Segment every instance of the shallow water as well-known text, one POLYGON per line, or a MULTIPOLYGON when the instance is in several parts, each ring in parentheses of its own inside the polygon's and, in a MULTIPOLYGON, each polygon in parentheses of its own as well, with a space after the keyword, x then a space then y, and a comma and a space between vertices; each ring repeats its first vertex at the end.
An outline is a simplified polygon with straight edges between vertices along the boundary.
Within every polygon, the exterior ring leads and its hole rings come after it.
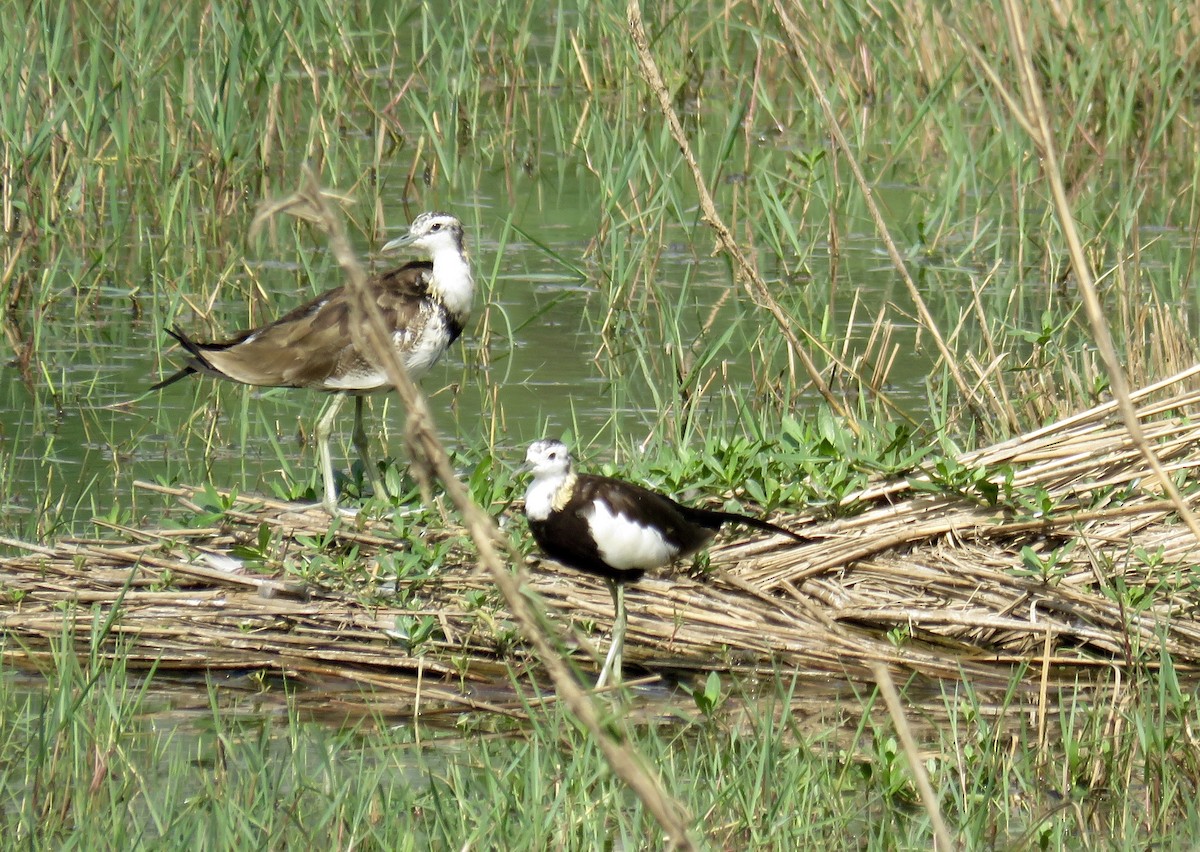
MULTIPOLYGON (((722 258, 711 257, 713 239, 685 191, 655 195, 676 173, 638 174, 629 179, 628 199, 605 198, 592 170, 604 168, 602 150, 557 149, 539 119, 516 132, 532 150, 530 165, 484 152, 504 143, 481 139, 461 155, 478 161, 404 195, 412 147, 398 147, 389 172, 376 175, 387 233, 368 235, 366 164, 332 156, 323 178, 359 200, 350 236, 364 256, 425 208, 447 209, 463 218, 476 271, 478 308, 461 341, 423 381, 441 432, 450 448, 482 448, 515 465, 532 439, 568 434, 588 464, 648 443, 668 453, 675 435, 661 418, 678 396, 670 348, 689 343, 712 316, 714 337, 736 327, 704 370, 695 432, 742 433, 746 416, 770 424, 781 412, 810 418, 820 399, 804 387, 782 403, 760 399, 762 385, 789 368, 770 317, 750 302, 722 258), (671 208, 663 229, 639 229, 660 208, 671 208), (644 269, 654 280, 652 292, 638 274, 644 269)), ((279 221, 274 239, 249 240, 237 229, 217 226, 223 215, 245 226, 263 196, 236 196, 226 212, 195 205, 188 211, 195 233, 139 216, 137 187, 117 191, 86 241, 59 240, 30 274, 49 295, 30 316, 11 318, 0 376, 0 534, 36 539, 90 532, 92 516, 156 524, 170 503, 132 488, 138 479, 198 483, 267 494, 295 482, 317 484, 311 435, 323 394, 300 390, 258 390, 195 377, 148 395, 144 390, 181 362, 162 327, 176 325, 200 338, 219 337, 279 315, 341 280, 319 237, 293 222, 279 221), (35 356, 24 370, 20 355, 27 342, 35 356), (189 299, 211 314, 206 320, 184 303, 189 299)), ((914 324, 908 297, 868 220, 849 195, 838 246, 830 248, 820 199, 790 226, 814 235, 811 254, 801 258, 758 253, 757 260, 774 296, 811 332, 849 359, 862 350, 879 314, 887 316, 899 356, 886 372, 884 388, 900 410, 920 424, 927 420, 927 383, 935 355, 914 324)), ((914 248, 907 259, 944 332, 956 326, 964 296, 997 262, 988 256, 966 270, 949 258, 946 245, 964 246, 997 223, 966 216, 961 235, 942 236, 938 257, 914 248)), ((714 161, 715 134, 696 133, 707 170, 728 183, 753 181, 760 162, 795 167, 795 158, 825 151, 826 141, 789 128, 765 127, 746 136, 751 150, 730 158, 747 176, 714 161)), ((874 189, 900 240, 916 241, 914 224, 929 201, 917 170, 884 142, 861 155, 889 164, 874 189)), ((392 394, 374 397, 368 428, 393 458, 403 456, 403 413, 392 394)), ((733 83, 707 91, 696 124, 712 130, 743 114, 733 83)), ((338 424, 335 458, 340 469, 350 465, 348 409, 338 424)), ((185 681, 168 703, 183 712, 205 688, 185 681)), ((534 46, 555 47, 554 21, 535 21, 534 46)), ((282 194, 293 187, 305 152, 296 150, 292 175, 267 194, 282 194)), ((647 703, 678 706, 678 693, 647 690, 647 703)), ((531 93, 531 103, 565 96, 549 87, 531 93)), ((755 232, 756 209, 740 214, 743 231, 755 232)), ((298 68, 283 84, 308 94, 298 68)), ((378 74, 402 80, 411 68, 388 66, 378 74)), ((789 115, 791 92, 779 91, 778 115, 789 115)), ((421 126, 400 103, 397 123, 421 126)), ((1047 288, 1031 279, 1023 284, 1030 299, 1047 288)), ((251 702, 253 714, 277 712, 268 702, 251 702)), ((374 143, 364 130, 361 151, 368 156, 374 143)))
MULTIPOLYGON (((325 394, 303 390, 260 390, 193 376, 154 394, 143 391, 181 361, 171 341, 155 332, 157 324, 174 324, 204 339, 206 325, 189 311, 154 318, 132 312, 129 292, 116 287, 99 295, 87 321, 75 323, 65 302, 47 319, 39 352, 41 373, 28 385, 10 362, 0 385, 0 445, 9 473, 2 496, 8 532, 19 534, 30 527, 20 520, 49 507, 61 507, 68 527, 84 527, 91 514, 107 515, 112 506, 131 506, 133 480, 157 478, 268 493, 281 478, 311 480, 315 454, 306 442, 325 394)), ((543 209, 527 210, 517 226, 553 251, 588 271, 585 280, 570 274, 540 247, 529 241, 509 240, 498 259, 498 233, 471 228, 469 235, 478 284, 477 309, 463 339, 422 382, 448 446, 491 446, 510 462, 519 462, 524 444, 546 435, 572 434, 588 450, 642 444, 660 428, 654 390, 646 387, 647 374, 618 338, 602 336, 604 273, 584 258, 591 235, 589 211, 548 202, 543 209)), ((698 324, 732 285, 725 264, 708 257, 710 236, 680 227, 657 262, 657 281, 666 297, 681 299, 698 324)), ((264 288, 268 299, 262 319, 278 315, 339 280, 318 248, 312 251, 326 274, 296 293, 294 271, 247 254, 246 264, 260 263, 253 280, 223 282, 213 309, 222 336, 238 330, 245 321, 248 285, 264 288)), ((720 351, 719 368, 731 381, 710 387, 702 408, 708 418, 735 418, 741 402, 755 393, 744 347, 736 337, 720 351)), ((881 305, 894 287, 894 277, 866 237, 844 251, 865 304, 881 305)), ((890 374, 892 397, 920 418, 927 356, 903 359, 890 374)), ((403 414, 393 395, 374 396, 368 426, 394 457, 402 451, 403 414)), ((720 319, 771 333, 771 320, 746 306, 740 290, 720 313, 720 319)), ((345 466, 355 457, 347 442, 353 412, 347 407, 339 420, 335 453, 345 466)), ((500 230, 504 223, 494 215, 480 214, 483 227, 500 230)), ((810 394, 796 400, 795 413, 802 417, 813 400, 810 394)), ((401 210, 392 210, 387 219, 398 231, 406 220, 401 210)), ((897 327, 897 343, 913 339, 913 328, 897 327)), ((487 186, 473 202, 489 209, 487 186)))

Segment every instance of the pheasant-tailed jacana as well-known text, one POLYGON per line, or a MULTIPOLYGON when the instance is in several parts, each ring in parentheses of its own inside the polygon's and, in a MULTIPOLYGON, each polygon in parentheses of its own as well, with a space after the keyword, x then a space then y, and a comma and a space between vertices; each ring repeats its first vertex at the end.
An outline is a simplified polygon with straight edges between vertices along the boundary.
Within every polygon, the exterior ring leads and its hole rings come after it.
MULTIPOLYGON (((345 287, 336 287, 264 326, 243 331, 224 341, 201 343, 174 328, 167 331, 190 354, 184 367, 151 388, 163 388, 193 373, 202 373, 254 386, 308 388, 332 392, 334 396, 317 423, 315 433, 324 485, 324 505, 332 515, 338 510, 329 444, 333 421, 347 394, 354 395, 356 404, 353 441, 377 495, 385 494, 378 470, 371 463, 363 420, 363 395, 388 388, 390 384, 378 360, 355 346, 349 324, 352 317, 350 295, 345 287)), ((383 253, 410 246, 424 252, 430 259, 414 261, 369 279, 369 293, 392 332, 392 342, 414 381, 426 373, 462 332, 471 312, 474 285, 460 220, 446 213, 429 212, 417 216, 406 233, 382 246, 383 253)))
POLYGON ((525 462, 534 475, 525 497, 525 511, 532 534, 542 551, 557 562, 604 578, 609 585, 616 611, 611 646, 596 684, 602 688, 611 674, 614 683, 620 681, 622 652, 628 618, 624 597, 624 585, 638 580, 647 571, 702 551, 726 522, 740 524, 805 542, 807 538, 761 519, 735 513, 686 506, 647 488, 615 478, 575 473, 568 447, 558 440, 540 440, 529 446, 525 462))

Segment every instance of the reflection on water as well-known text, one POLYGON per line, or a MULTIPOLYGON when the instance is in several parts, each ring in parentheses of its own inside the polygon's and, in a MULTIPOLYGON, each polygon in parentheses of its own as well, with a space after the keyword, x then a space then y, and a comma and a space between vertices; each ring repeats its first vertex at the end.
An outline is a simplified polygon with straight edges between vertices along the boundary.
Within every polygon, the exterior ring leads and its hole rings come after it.
MULTIPOLYGON (((13 363, 4 367, 0 437, 10 467, 0 493, 12 533, 28 528, 18 518, 51 506, 69 524, 84 526, 91 515, 130 505, 132 480, 163 478, 271 493, 282 477, 314 482, 312 449, 305 443, 324 395, 315 391, 248 389, 197 376, 150 395, 144 389, 179 361, 170 341, 154 330, 171 322, 206 338, 209 326, 184 307, 173 316, 147 317, 132 310, 127 290, 102 292, 88 318, 77 323, 64 303, 45 317, 38 348, 43 371, 28 386, 13 363), (86 501, 78 513, 71 509, 82 496, 86 501)), ((660 428, 656 400, 671 391, 647 387, 648 374, 627 336, 602 336, 607 302, 598 290, 610 284, 584 257, 590 240, 587 212, 558 205, 514 223, 543 245, 513 238, 500 220, 485 218, 469 236, 479 287, 475 314, 460 344, 423 380, 439 427, 450 446, 487 446, 519 463, 521 446, 546 434, 576 433, 580 445, 637 444, 660 428), (560 257, 586 271, 586 279, 563 266, 560 257)), ((313 266, 326 272, 313 282, 284 262, 265 262, 253 252, 295 253, 293 245, 248 246, 242 273, 222 283, 213 306, 213 337, 231 333, 244 325, 249 291, 257 287, 268 294, 258 319, 276 317, 337 279, 337 270, 315 249, 313 266)), ((678 330, 682 339, 695 334, 731 285, 726 265, 706 257, 709 235, 679 227, 656 262, 656 285, 687 308, 671 306, 692 327, 678 330)), ((722 303, 717 321, 739 323, 750 330, 723 346, 713 370, 729 380, 707 385, 704 416, 736 418, 742 401, 754 394, 746 341, 770 331, 770 323, 738 294, 722 303)), ((871 240, 842 248, 867 303, 880 304, 893 281, 889 269, 879 265, 871 240)), ((380 427, 390 455, 402 454, 403 415, 393 395, 373 397, 372 428, 380 427)), ((893 394, 914 412, 922 406, 924 359, 906 359, 892 372, 893 394)), ((636 302, 622 321, 652 326, 649 313, 664 305, 636 302)), ((341 459, 346 460, 350 416, 337 425, 341 459)), ((861 312, 854 319, 868 327, 873 318, 861 312)), ((397 229, 404 216, 393 210, 397 229)))
MULTIPOLYGON (((213 672, 197 674, 158 673, 146 679, 133 673, 118 675, 128 680, 127 694, 139 696, 140 717, 162 730, 182 730, 198 736, 210 730, 215 711, 224 723, 296 718, 332 730, 365 732, 382 727, 391 730, 421 727, 421 737, 458 737, 466 729, 482 726, 495 730, 495 719, 508 721, 506 729, 519 737, 533 714, 554 696, 521 679, 523 694, 514 690, 512 678, 502 676, 486 681, 444 683, 435 679, 393 677, 395 689, 374 690, 342 681, 295 681, 259 672, 213 672)), ((1041 727, 1044 741, 1061 741, 1063 724, 1078 725, 1080 713, 1104 711, 1120 689, 1103 677, 1093 681, 1075 678, 1048 685, 1046 705, 1041 703, 1041 685, 1032 682, 974 679, 969 683, 915 676, 902 685, 907 724, 920 742, 934 745, 950 726, 986 726, 997 738, 1027 739, 1031 728, 1041 727)), ((821 740, 821 748, 842 749, 866 759, 871 750, 874 730, 892 731, 886 707, 871 683, 855 683, 830 676, 780 673, 774 676, 723 678, 716 714, 724 727, 754 726, 767 714, 786 713, 797 735, 821 740)), ((622 716, 632 726, 669 724, 683 727, 705 720, 691 697, 691 690, 704 691, 704 673, 676 678, 653 675, 627 678, 622 716)), ((4 671, 4 688, 10 699, 38 703, 47 700, 46 682, 38 672, 4 671)))

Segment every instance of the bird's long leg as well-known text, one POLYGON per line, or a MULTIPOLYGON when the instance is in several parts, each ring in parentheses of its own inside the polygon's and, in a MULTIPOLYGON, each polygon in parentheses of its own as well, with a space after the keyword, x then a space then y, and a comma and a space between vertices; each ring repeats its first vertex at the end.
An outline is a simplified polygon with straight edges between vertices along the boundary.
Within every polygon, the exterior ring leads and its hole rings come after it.
POLYGON ((620 685, 622 674, 622 667, 623 647, 627 625, 627 613, 624 596, 624 584, 614 580, 608 581, 614 604, 615 618, 611 638, 611 646, 595 686, 599 689, 607 684, 610 674, 614 685, 620 685))
POLYGON ((370 480, 375 498, 384 499, 388 497, 379 469, 371 459, 368 440, 364 425, 364 396, 360 394, 355 396, 355 422, 352 437, 352 441, 359 454, 360 459, 364 468, 364 475, 370 480))
POLYGON ((333 472, 330 447, 330 439, 335 418, 346 397, 341 393, 334 393, 316 424, 315 438, 317 442, 319 459, 322 472, 324 494, 323 505, 330 515, 338 515, 337 498, 337 490, 333 472))

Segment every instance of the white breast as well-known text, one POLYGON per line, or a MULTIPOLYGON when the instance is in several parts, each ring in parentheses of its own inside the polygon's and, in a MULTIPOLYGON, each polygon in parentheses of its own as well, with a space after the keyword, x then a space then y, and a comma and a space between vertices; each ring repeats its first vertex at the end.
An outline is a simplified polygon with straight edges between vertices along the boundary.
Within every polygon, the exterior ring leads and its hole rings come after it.
POLYGON ((455 249, 446 249, 437 253, 432 259, 433 269, 430 287, 439 296, 446 308, 451 314, 462 318, 468 316, 472 306, 474 286, 472 273, 468 261, 455 249))
POLYGON ((422 326, 421 332, 414 337, 404 333, 394 334, 393 341, 413 380, 419 380, 437 362, 448 347, 450 342, 449 328, 438 318, 432 318, 422 326))
MULTIPOLYGON (((408 328, 396 331, 392 334, 392 343, 407 369, 412 380, 419 381, 439 359, 449 346, 450 333, 437 308, 431 304, 423 307, 408 328)), ((330 378, 327 385, 332 389, 352 391, 374 390, 390 385, 385 369, 361 360, 355 369, 345 371, 342 375, 330 378)))
POLYGON ((542 521, 549 517, 553 509, 556 496, 566 476, 535 478, 527 489, 525 499, 525 509, 527 517, 536 521, 542 521))
POLYGON ((667 541, 657 529, 638 523, 624 515, 612 512, 609 506, 601 500, 595 500, 585 515, 602 560, 617 570, 650 569, 670 563, 679 553, 679 549, 667 541))

